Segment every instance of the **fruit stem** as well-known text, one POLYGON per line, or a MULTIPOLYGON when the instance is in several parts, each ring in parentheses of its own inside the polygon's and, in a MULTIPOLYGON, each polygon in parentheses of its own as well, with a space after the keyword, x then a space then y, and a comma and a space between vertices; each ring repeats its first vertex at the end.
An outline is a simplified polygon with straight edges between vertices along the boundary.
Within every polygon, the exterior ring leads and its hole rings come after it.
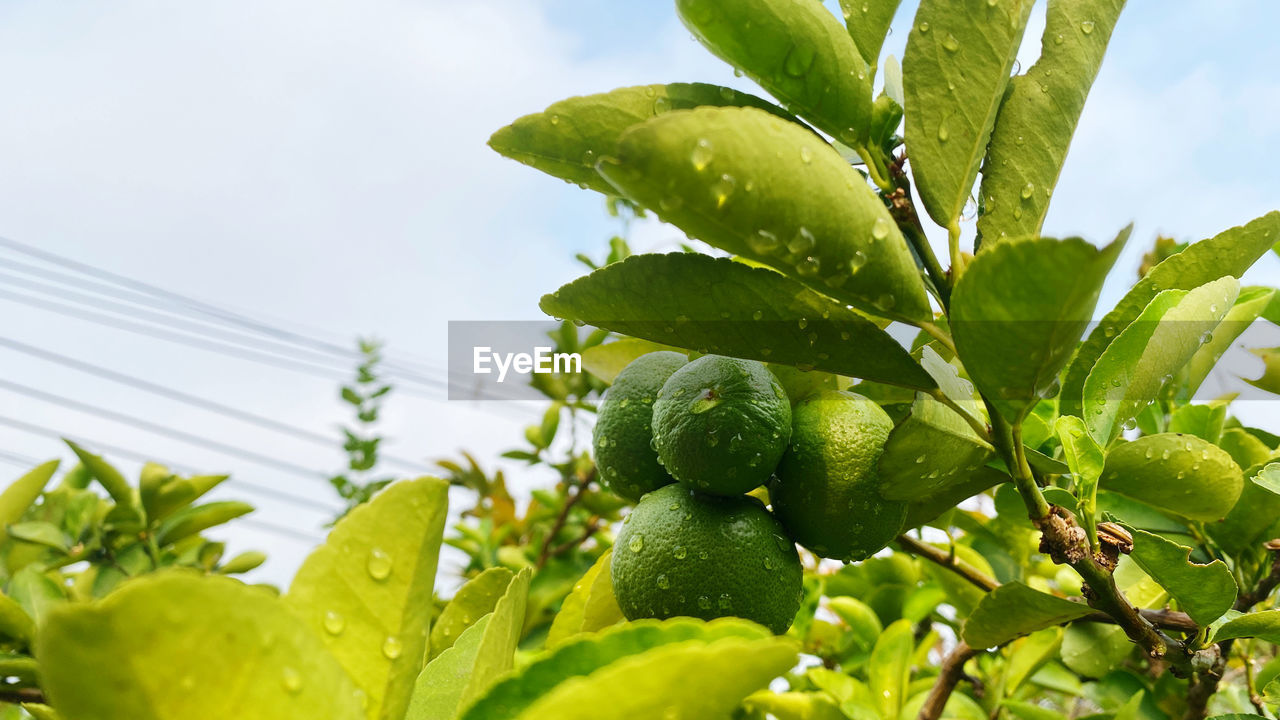
POLYGON ((984 591, 991 591, 998 587, 1000 583, 977 568, 967 563, 953 555, 931 545, 926 544, 905 534, 897 536, 896 541, 900 548, 907 552, 930 561, 954 573, 984 591))

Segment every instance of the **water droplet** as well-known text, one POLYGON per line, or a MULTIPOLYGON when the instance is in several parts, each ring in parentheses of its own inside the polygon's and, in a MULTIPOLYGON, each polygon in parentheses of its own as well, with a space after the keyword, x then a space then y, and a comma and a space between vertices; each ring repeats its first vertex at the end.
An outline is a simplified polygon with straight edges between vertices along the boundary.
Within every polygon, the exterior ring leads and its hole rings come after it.
POLYGON ((788 242, 787 247, 790 252, 799 256, 806 256, 816 245, 816 239, 812 232, 802 225, 793 238, 788 242))
POLYGON ((683 546, 676 546, 673 553, 675 558, 681 560, 687 558, 687 549, 683 546))
POLYGON ((1144 452, 1144 457, 1149 460, 1153 458, 1155 452, 1149 448, 1144 452))
POLYGON ((945 124, 940 124, 937 133, 937 137, 939 141, 944 143, 948 141, 949 137, 949 132, 945 124))
POLYGON ((721 610, 730 610, 732 606, 731 596, 727 593, 719 595, 718 606, 721 610))
POLYGON ((669 212, 677 210, 682 206, 683 200, 679 195, 670 195, 664 197, 659 200, 659 209, 665 212, 669 212))
POLYGON ((1200 338, 1200 342, 1203 344, 1207 344, 1213 340, 1213 335, 1211 331, 1205 331, 1200 338))
POLYGON ((886 293, 880 295, 874 302, 875 306, 882 311, 887 311, 892 309, 896 303, 895 298, 890 294, 886 293))
POLYGON ((696 142, 694 147, 690 154, 690 160, 695 170, 702 171, 709 165, 713 158, 711 142, 704 138, 700 138, 696 142))
POLYGON ((922 34, 928 33, 930 28, 929 24, 926 22, 922 22, 918 27, 918 31, 922 34))
POLYGON ((849 262, 849 266, 850 272, 855 274, 867 263, 868 259, 867 255, 860 250, 856 250, 849 262))
POLYGON ((922 464, 926 461, 926 456, 924 455, 920 455, 915 459, 915 463, 918 464, 922 464))
POLYGON ((803 163, 808 164, 812 161, 812 152, 808 146, 801 146, 799 153, 800 157, 803 163))
POLYGON ((1013 211, 1013 215, 1016 220, 1020 220, 1023 215, 1023 210, 1019 207, 1015 207, 1013 211))
POLYGON ((711 610, 711 602, 709 597, 702 595, 697 598, 697 603, 699 608, 703 610, 711 610))
POLYGON ((559 125, 560 119, 558 115, 553 114, 550 118, 551 125, 559 125))
POLYGON ((657 115, 664 113, 671 109, 671 104, 669 99, 664 96, 659 96, 654 100, 653 105, 654 114, 657 115))
POLYGON ((638 553, 642 551, 644 543, 642 535, 638 534, 631 538, 628 544, 628 548, 634 553, 638 553))
POLYGON ((764 568, 768 571, 773 571, 775 568, 775 563, 773 559, 767 556, 764 560, 764 568))
POLYGON ((1058 34, 1054 39, 1054 45, 1062 45, 1065 39, 1063 34, 1058 34))
POLYGON ((1028 182, 1022 189, 1020 194, 1023 199, 1030 199, 1034 193, 1035 187, 1033 183, 1028 182))
POLYGON ((948 33, 942 44, 945 49, 950 52, 954 52, 958 50, 960 46, 959 41, 952 34, 948 33))
POLYGON ((700 551, 699 554, 699 559, 703 560, 707 560, 709 556, 708 552, 706 551, 700 551))
POLYGON ((821 264, 819 259, 813 256, 808 256, 796 264, 796 272, 804 277, 812 277, 818 275, 821 269, 821 264))
POLYGON ((392 561, 389 555, 384 551, 376 547, 370 550, 367 561, 367 572, 373 579, 381 581, 387 579, 391 573, 392 569, 392 561))
POLYGON ((1087 20, 1080 23, 1080 27, 1083 33, 1087 35, 1092 33, 1095 26, 1095 22, 1087 20))
POLYGON ((657 576, 656 583, 658 588, 664 590, 669 589, 670 585, 668 577, 664 574, 660 574, 657 576))
POLYGON ((766 347, 762 347, 761 350, 762 355, 767 356, 771 355, 772 350, 770 348, 766 347))
POLYGON ((1124 421, 1123 426, 1124 430, 1134 430, 1137 426, 1137 421, 1135 417, 1130 417, 1124 421))
POLYGON ((394 636, 388 636, 384 641, 382 648, 383 655, 390 660, 395 660, 400 656, 403 650, 403 646, 400 640, 394 636))
POLYGON ((733 89, 726 87, 722 87, 719 92, 722 98, 723 99, 728 102, 733 102, 736 98, 736 93, 733 89))
POLYGON ((734 191, 736 183, 734 178, 728 174, 722 174, 717 182, 712 185, 711 192, 716 204, 716 209, 722 209, 734 191))
POLYGON ((890 231, 890 225, 889 221, 882 217, 875 220, 872 227, 871 234, 873 238, 881 240, 887 237, 890 231))
POLYGON ((340 614, 332 610, 325 613, 323 620, 323 626, 327 633, 335 636, 341 634, 345 627, 345 618, 340 614))
POLYGON ((1114 336, 1116 333, 1116 329, 1112 326, 1108 326, 1103 328, 1104 336, 1109 338, 1114 336))
POLYGON ((757 310, 752 313, 752 318, 757 321, 762 319, 763 315, 762 311, 757 310))
POLYGON ((296 669, 289 667, 285 667, 282 672, 282 684, 285 690, 291 694, 296 694, 301 691, 303 682, 301 674, 296 669))

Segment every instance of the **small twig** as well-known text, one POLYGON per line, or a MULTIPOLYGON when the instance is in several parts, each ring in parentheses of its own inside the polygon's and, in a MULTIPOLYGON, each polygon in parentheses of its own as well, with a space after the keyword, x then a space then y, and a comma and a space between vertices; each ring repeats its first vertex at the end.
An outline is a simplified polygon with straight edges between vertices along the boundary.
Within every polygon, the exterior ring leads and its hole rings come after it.
POLYGON ((984 591, 991 591, 998 587, 1000 583, 987 575, 977 568, 938 548, 921 542, 907 535, 898 535, 896 542, 905 551, 935 563, 959 576, 984 591))
POLYGON ((554 548, 548 554, 548 559, 560 556, 571 549, 581 545, 595 534, 600 529, 598 517, 593 517, 581 535, 554 548))
POLYGON ((895 189, 885 195, 890 204, 890 211, 908 241, 912 246, 939 294, 938 298, 945 312, 949 309, 951 286, 951 279, 945 270, 941 267, 925 233, 911 196, 910 181, 903 168, 906 158, 905 153, 890 165, 888 170, 895 189))
MULTIPOLYGON (((1141 609, 1137 611, 1142 618, 1155 627, 1160 629, 1192 633, 1200 629, 1186 613, 1163 609, 1141 609)), ((1117 624, 1116 618, 1101 612, 1097 612, 1079 619, 1077 621, 1117 624)))
POLYGON ((963 668, 967 661, 981 652, 981 650, 972 648, 962 641, 944 658, 938 676, 918 715, 916 720, 938 720, 958 683, 965 675, 963 668))
POLYGON ((594 467, 589 475, 574 487, 576 491, 570 494, 547 535, 543 543, 536 566, 541 569, 549 558, 551 551, 551 544, 564 526, 572 509, 580 502, 596 474, 594 467))
POLYGON ((17 704, 26 703, 30 703, 47 704, 47 701, 41 689, 37 688, 11 688, 7 689, 0 689, 0 702, 17 704))

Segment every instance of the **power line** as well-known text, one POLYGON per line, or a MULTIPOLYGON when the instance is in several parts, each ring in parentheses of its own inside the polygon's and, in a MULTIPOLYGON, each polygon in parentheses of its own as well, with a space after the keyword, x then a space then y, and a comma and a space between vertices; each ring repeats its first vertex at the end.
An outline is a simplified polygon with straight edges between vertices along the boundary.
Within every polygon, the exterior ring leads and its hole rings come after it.
MULTIPOLYGON (((238 312, 220 307, 85 263, 61 256, 0 235, 0 245, 47 262, 70 268, 78 272, 136 290, 148 295, 165 298, 182 306, 216 318, 226 323, 247 327, 263 334, 288 339, 294 343, 313 347, 348 358, 361 358, 361 353, 337 344, 268 324, 238 312)), ((391 369, 404 367, 401 372, 416 372, 391 359, 386 364, 391 369)))
MULTIPOLYGON (((281 422, 270 418, 193 395, 139 378, 36 347, 8 338, 0 337, 0 346, 34 357, 68 367, 157 395, 291 436, 326 447, 333 447, 335 439, 281 422)), ((421 463, 383 453, 379 455, 388 462, 392 462, 414 470, 428 472, 432 471, 431 467, 421 463)))
MULTIPOLYGON (((324 541, 321 537, 274 523, 249 517, 241 517, 236 520, 237 524, 241 524, 308 543, 315 544, 324 541)), ((25 455, 0 450, 0 460, 20 468, 30 469, 45 462, 25 455)), ((234 482, 228 479, 227 483, 234 482)))
POLYGON ((94 415, 152 433, 211 450, 229 456, 313 480, 327 478, 326 473, 273 457, 237 447, 153 422, 148 420, 59 395, 50 393, 0 379, 0 388, 8 391, 81 412, 94 415))
MULTIPOLYGON (((0 424, 21 431, 54 439, 70 438, 82 444, 103 450, 136 462, 158 462, 173 470, 187 474, 195 474, 200 472, 184 464, 171 462, 150 454, 139 453, 119 446, 57 431, 51 428, 12 418, 0 416, 0 424)), ((329 514, 335 513, 338 508, 308 497, 232 478, 224 484, 233 484, 247 491, 282 502, 303 506, 329 514)))

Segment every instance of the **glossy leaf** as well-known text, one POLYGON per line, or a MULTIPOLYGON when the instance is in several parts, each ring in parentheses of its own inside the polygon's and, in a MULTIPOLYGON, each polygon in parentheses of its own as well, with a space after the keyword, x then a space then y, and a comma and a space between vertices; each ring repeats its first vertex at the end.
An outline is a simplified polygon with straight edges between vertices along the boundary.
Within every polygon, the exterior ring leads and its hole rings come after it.
POLYGON ((16 641, 24 645, 28 644, 35 638, 35 622, 19 603, 5 594, 0 594, 0 638, 16 641))
POLYGON ((18 521, 32 504, 38 499, 59 465, 58 459, 41 464, 34 468, 9 484, 0 495, 0 529, 18 521))
POLYGON ((1029 0, 1015 0, 993 3, 983 0, 922 0, 911 28, 903 60, 906 122, 905 141, 920 197, 930 216, 942 227, 955 226, 969 197, 1005 92, 1033 3, 1029 0))
POLYGON ((769 691, 759 691, 747 697, 743 702, 743 707, 747 712, 759 714, 760 717, 770 717, 779 720, 847 720, 838 703, 828 694, 820 692, 790 692, 776 693, 769 691))
POLYGON ((547 637, 547 647, 553 647, 577 634, 595 632, 625 619, 613 593, 610 571, 611 551, 606 551, 573 587, 555 618, 547 637))
POLYGON ((1212 338, 1199 349, 1189 363, 1188 393, 1193 395, 1207 377, 1223 354, 1230 349, 1231 344, 1245 331, 1280 294, 1274 288, 1256 287, 1248 287, 1242 289, 1235 303, 1212 334, 1212 338))
POLYGON ((873 696, 878 700, 881 717, 896 718, 907 699, 907 692, 910 679, 912 659, 915 647, 912 622, 902 619, 890 624, 880 636, 872 650, 867 670, 869 686, 873 696))
POLYGON ((175 477, 149 497, 146 509, 149 520, 163 520, 201 497, 229 478, 225 475, 213 475, 209 476, 175 477))
POLYGON ((722 250, 768 265, 820 292, 874 314, 910 322, 930 321, 932 316, 921 277, 909 248, 885 206, 863 179, 838 152, 804 129, 754 108, 703 108, 666 114, 627 130, 621 138, 616 156, 603 159, 598 170, 625 195, 656 212, 660 218, 722 250))
POLYGON ((1090 614, 1092 610, 1089 606, 1035 590, 1021 583, 1009 581, 986 595, 963 625, 962 636, 966 643, 975 648, 986 648, 998 646, 1019 636, 1090 614))
POLYGON ((1261 358, 1264 364, 1263 374, 1259 378, 1253 379, 1245 378, 1245 381, 1257 388, 1280 395, 1280 347, 1275 348, 1261 348, 1251 349, 1252 353, 1261 358))
POLYGON ((967 422, 953 410, 926 393, 917 393, 909 414, 894 427, 886 441, 884 451, 878 462, 881 494, 888 500, 920 500, 966 482, 974 472, 978 471, 994 451, 993 447, 977 435, 967 422))
POLYGON ((1169 593, 1198 625, 1207 626, 1231 608, 1237 596, 1237 587, 1231 571, 1223 561, 1216 559, 1206 565, 1190 561, 1191 548, 1181 546, 1160 536, 1134 528, 1129 528, 1135 542, 1130 556, 1138 566, 1169 593))
POLYGON ((451 720, 485 694, 499 678, 514 667, 514 656, 525 620, 531 570, 525 569, 511 579, 492 611, 462 633, 455 645, 431 661, 416 679, 410 703, 404 716, 405 720, 451 720))
POLYGON ((849 627, 849 636, 857 652, 866 652, 872 649, 883 631, 883 625, 872 608, 856 598, 845 596, 828 598, 827 606, 834 613, 849 627))
POLYGON ((1122 662, 1130 653, 1134 646, 1125 634, 1124 629, 1117 626, 1101 623, 1082 622, 1070 625, 1064 635, 1061 650, 1061 658, 1064 664, 1073 671, 1086 677, 1097 678, 1104 676, 1122 662))
POLYGON ((64 604, 67 598, 64 588, 39 569, 37 565, 27 565, 13 574, 6 588, 8 596, 18 603, 27 614, 39 624, 50 611, 64 604))
POLYGON ((1244 484, 1242 471, 1225 451, 1208 442, 1190 435, 1156 434, 1141 437, 1134 441, 1117 445, 1108 452, 1100 487, 1123 494, 1152 506, 1195 520, 1214 521, 1225 517, 1241 495, 1244 484))
POLYGON ((982 244, 1039 234, 1086 98, 1100 67, 1111 34, 1126 0, 1049 0, 1039 60, 1023 75, 1013 78, 998 112, 983 168, 978 229, 982 244))
POLYGON ((66 440, 67 445, 73 450, 83 465, 116 502, 119 506, 132 507, 137 503, 133 488, 120 472, 108 463, 101 457, 90 452, 70 440, 66 440))
POLYGON ((751 268, 731 260, 686 253, 638 255, 610 265, 577 280, 542 298, 541 307, 548 314, 688 349, 795 366, 914 387, 931 388, 935 382, 894 339, 865 317, 770 270, 751 268))
POLYGON ((470 625, 492 612, 499 599, 503 596, 514 575, 508 568, 494 567, 484 571, 464 584, 444 608, 432 624, 429 646, 429 657, 434 658, 452 645, 470 625))
MULTIPOLYGON (((797 647, 788 639, 769 637, 748 638, 728 636, 711 641, 693 640, 667 643, 607 664, 580 679, 570 678, 531 698, 521 697, 512 705, 480 703, 465 716, 465 720, 482 718, 530 720, 549 717, 559 720, 629 720, 633 718, 658 717, 673 706, 688 717, 726 717, 745 697, 791 667, 797 658, 797 647)), ((553 669, 551 675, 561 674, 553 669)))
POLYGON ((700 83, 673 83, 620 88, 609 92, 570 98, 554 103, 542 112, 524 116, 493 134, 488 143, 498 153, 575 184, 610 195, 617 192, 596 170, 596 162, 602 157, 614 151, 619 137, 627 128, 666 112, 706 106, 753 106, 791 120, 790 114, 753 95, 728 88, 700 83))
POLYGON ((51 612, 41 627, 36 647, 44 689, 55 707, 67 718, 133 718, 138 720, 247 718, 264 719, 320 717, 350 720, 364 717, 359 692, 319 639, 269 593, 224 577, 172 572, 132 580, 100 603, 68 605, 51 612))
POLYGON ((958 353, 974 383, 1004 417, 1016 423, 1057 383, 1057 378, 1092 317, 1104 281, 1130 234, 1131 226, 1122 231, 1113 243, 1100 250, 1080 238, 1065 239, 1031 238, 1002 243, 979 254, 966 268, 955 287, 951 305, 951 326, 958 353))
MULTIPOLYGON (((1207 528, 1213 540, 1229 553, 1235 554, 1272 538, 1280 524, 1280 496, 1258 481, 1259 477, 1271 465, 1257 464, 1247 471, 1239 499, 1221 522, 1214 523, 1207 528)), ((1275 474, 1274 469, 1267 474, 1275 474)))
POLYGON ((187 508, 174 514, 159 528, 157 540, 161 546, 168 545, 252 512, 255 508, 247 503, 236 501, 220 501, 187 508))
POLYGON ((1246 637, 1258 638, 1273 644, 1280 644, 1280 610, 1268 610, 1240 615, 1221 625, 1213 636, 1213 642, 1220 642, 1224 640, 1246 637))
POLYGON ((464 720, 504 720, 518 715, 559 686, 578 678, 584 678, 615 663, 626 662, 651 650, 669 645, 708 644, 721 639, 767 640, 771 634, 763 627, 737 619, 725 619, 708 622, 686 618, 677 618, 664 621, 644 620, 618 625, 597 634, 584 634, 570 639, 498 683, 464 714, 464 720))
POLYGON ((1190 291, 1166 290, 1157 295, 1137 319, 1131 324, 1107 347, 1086 379, 1083 390, 1083 417, 1093 437, 1104 447, 1120 434, 1123 424, 1134 418, 1155 398, 1161 387, 1185 366, 1208 338, 1235 301, 1239 288, 1238 281, 1228 275, 1190 291))
POLYGON ((1232 228, 1206 240, 1195 243, 1158 264, 1127 293, 1093 330, 1072 359, 1064 375, 1060 397, 1061 413, 1083 416, 1083 390, 1086 379, 1106 348, 1139 316, 1160 291, 1172 289, 1191 290, 1227 275, 1239 277, 1280 239, 1280 211, 1273 211, 1245 225, 1232 228))
POLYGON ((1012 695, 1024 681, 1058 653, 1063 644, 1064 636, 1062 628, 1052 627, 1031 634, 1012 643, 1004 680, 1004 691, 1006 695, 1012 695))
POLYGON ((605 382, 611 384, 623 368, 638 357, 651 352, 676 350, 671 346, 636 338, 621 338, 621 339, 588 348, 581 352, 582 366, 585 371, 605 382))
POLYGON ((310 627, 368 697, 368 718, 402 718, 425 655, 433 588, 446 514, 448 483, 433 477, 392 483, 370 501, 354 509, 336 525, 324 544, 315 549, 299 569, 283 602, 310 627))
POLYGON ((738 0, 728 3, 717 0, 676 0, 676 8, 683 23, 715 55, 739 69, 791 110, 846 144, 856 147, 867 137, 871 111, 872 79, 868 62, 864 60, 847 31, 819 0, 738 0))
POLYGON ((902 0, 840 0, 840 5, 845 18, 846 28, 856 47, 864 61, 873 68, 877 66, 883 44, 890 30, 890 25, 902 0))

